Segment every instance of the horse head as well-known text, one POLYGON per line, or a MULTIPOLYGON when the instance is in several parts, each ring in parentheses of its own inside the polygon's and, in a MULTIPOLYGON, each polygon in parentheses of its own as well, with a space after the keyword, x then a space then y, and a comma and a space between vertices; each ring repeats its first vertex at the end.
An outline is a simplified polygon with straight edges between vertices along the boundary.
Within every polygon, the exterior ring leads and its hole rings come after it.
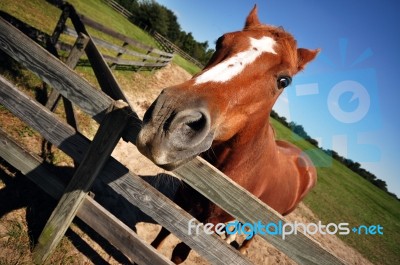
POLYGON ((208 64, 202 71, 191 79, 181 84, 164 89, 145 114, 143 121, 143 126, 137 140, 138 149, 160 167, 170 170, 175 168, 190 160, 199 154, 207 150, 214 144, 230 141, 239 137, 252 137, 255 131, 262 129, 259 125, 267 123, 272 108, 278 97, 286 87, 290 85, 293 76, 303 69, 307 63, 314 59, 319 50, 299 49, 293 36, 281 28, 260 23, 257 14, 257 10, 255 6, 246 19, 244 28, 240 31, 225 34, 219 38, 216 44, 216 50, 208 64))

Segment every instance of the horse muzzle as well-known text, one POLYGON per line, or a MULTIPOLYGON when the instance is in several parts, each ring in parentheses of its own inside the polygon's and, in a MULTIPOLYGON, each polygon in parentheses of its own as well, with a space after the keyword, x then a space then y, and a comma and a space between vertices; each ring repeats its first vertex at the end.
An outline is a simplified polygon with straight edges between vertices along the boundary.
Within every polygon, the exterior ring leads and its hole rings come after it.
POLYGON ((190 98, 183 95, 178 95, 174 89, 165 89, 159 96, 146 112, 143 121, 143 126, 137 138, 137 146, 140 152, 150 159, 157 165, 167 170, 172 170, 189 161, 199 154, 210 148, 215 134, 211 131, 211 120, 209 112, 206 106, 205 101, 198 98, 190 98))

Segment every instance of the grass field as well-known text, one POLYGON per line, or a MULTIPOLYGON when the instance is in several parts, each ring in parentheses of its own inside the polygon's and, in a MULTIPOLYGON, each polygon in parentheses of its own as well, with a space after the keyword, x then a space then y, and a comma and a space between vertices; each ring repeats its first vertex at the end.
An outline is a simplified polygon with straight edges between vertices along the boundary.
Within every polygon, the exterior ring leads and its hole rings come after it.
POLYGON ((287 140, 292 142, 308 152, 314 162, 319 165, 327 165, 323 167, 318 167, 318 181, 316 186, 306 198, 305 202, 320 219, 324 224, 333 223, 339 223, 344 222, 349 223, 350 228, 361 225, 376 225, 380 224, 383 228, 384 235, 359 235, 352 232, 349 235, 341 236, 341 239, 356 249, 372 262, 383 264, 400 264, 400 248, 399 244, 400 236, 400 202, 383 191, 379 189, 337 161, 328 156, 321 150, 317 149, 305 140, 300 140, 288 129, 276 120, 271 121, 277 133, 278 138, 287 140))
MULTIPOLYGON (((346 167, 305 141, 293 136, 291 131, 275 120, 271 120, 279 138, 291 141, 308 152, 316 164, 326 166, 318 167, 318 184, 306 198, 305 202, 324 224, 346 222, 350 224, 350 228, 361 225, 381 225, 384 229, 384 235, 359 235, 352 233, 340 238, 356 249, 372 262, 382 264, 400 264, 400 202, 374 186, 346 167)), ((20 0, 0 0, 0 10, 7 12, 41 30, 50 35, 61 12, 43 0, 24 1, 20 0)), ((146 33, 142 31, 99 0, 82 1, 78 0, 69 1, 75 5, 78 11, 122 33, 152 46, 156 45, 153 39, 146 33)), ((200 70, 180 57, 175 57, 173 63, 178 64, 192 74, 200 70)), ((79 68, 78 71, 90 81, 94 81, 92 71, 88 68, 79 68)), ((117 73, 117 78, 125 79, 121 82, 129 82, 125 72, 117 73)))

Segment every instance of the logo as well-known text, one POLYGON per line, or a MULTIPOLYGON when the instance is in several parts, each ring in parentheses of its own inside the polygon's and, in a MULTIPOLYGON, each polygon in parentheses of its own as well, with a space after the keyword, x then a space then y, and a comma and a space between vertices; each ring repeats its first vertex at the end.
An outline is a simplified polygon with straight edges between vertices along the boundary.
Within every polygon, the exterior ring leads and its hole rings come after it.
POLYGON ((255 235, 264 235, 279 236, 284 240, 291 235, 296 235, 301 232, 307 235, 313 235, 317 233, 324 235, 349 235, 351 232, 360 235, 383 235, 383 228, 380 224, 374 225, 365 225, 355 226, 351 228, 349 224, 345 222, 336 224, 337 223, 330 223, 325 225, 320 221, 316 223, 310 223, 306 224, 295 221, 294 223, 270 222, 265 224, 261 221, 254 223, 241 223, 238 221, 233 221, 226 224, 222 223, 215 224, 209 223, 203 224, 198 222, 193 217, 188 224, 188 235, 198 235, 201 229, 205 234, 211 234, 215 233, 221 236, 224 235, 228 236, 234 234, 245 235, 245 239, 250 239, 255 235))
MULTIPOLYGON (((289 108, 291 120, 301 123, 306 128, 310 128, 322 148, 337 150, 345 157, 356 157, 361 162, 375 162, 380 160, 380 151, 375 145, 365 142, 364 135, 377 130, 381 128, 381 121, 379 107, 379 99, 376 72, 371 68, 359 68, 362 62, 367 61, 373 54, 371 49, 367 48, 361 53, 356 55, 354 60, 348 64, 348 42, 346 38, 339 41, 341 65, 336 64, 322 52, 317 58, 317 64, 324 66, 323 72, 311 75, 300 73, 293 81, 292 89, 286 90, 289 102, 289 108), (315 135, 316 131, 320 135, 315 135)), ((316 166, 330 166, 333 161, 321 160, 316 159, 316 166)), ((315 149, 306 151, 311 156, 315 149)))

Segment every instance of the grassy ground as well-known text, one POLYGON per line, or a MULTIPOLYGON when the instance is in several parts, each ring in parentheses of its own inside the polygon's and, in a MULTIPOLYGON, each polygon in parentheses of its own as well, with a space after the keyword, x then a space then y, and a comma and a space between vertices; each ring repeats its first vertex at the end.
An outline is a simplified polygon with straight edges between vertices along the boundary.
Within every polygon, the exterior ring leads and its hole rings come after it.
MULTIPOLYGON (((384 227, 384 235, 357 235, 352 233, 346 236, 342 236, 343 240, 355 248, 373 262, 384 264, 400 264, 400 248, 398 244, 400 240, 400 203, 362 178, 319 150, 314 150, 309 153, 316 164, 323 164, 327 166, 318 168, 318 185, 304 201, 324 223, 331 223, 348 222, 350 227, 362 225, 375 225, 379 224, 384 227)), ((0 10, 5 11, 41 30, 51 34, 55 24, 61 12, 43 0, 24 1, 20 0, 0 0, 0 10)), ((133 25, 99 0, 90 0, 86 1, 72 0, 70 2, 76 6, 78 11, 113 28, 117 31, 155 47, 155 42, 147 34, 133 25)), ((288 140, 293 142, 305 150, 313 150, 312 146, 307 142, 294 137, 289 130, 274 120, 272 122, 279 138, 288 140)), ((14 83, 28 85, 27 93, 31 93, 35 97, 34 90, 40 83, 36 78, 23 75, 13 80, 14 83)), ((36 133, 27 127, 20 127, 11 133, 16 137, 31 141, 32 137, 36 137, 36 133)), ((176 55, 172 63, 178 64, 192 74, 200 70, 176 55)), ((9 231, 12 240, 21 241, 20 236, 21 230, 18 224, 11 223, 9 231)), ((96 83, 91 69, 86 67, 80 67, 76 70, 92 83, 96 83)), ((118 71, 116 75, 119 82, 129 86, 130 78, 130 72, 118 71)), ((7 111, 0 107, 0 115, 7 115, 7 111)), ((6 122, 14 122, 10 117, 6 122)), ((146 76, 153 73, 141 73, 146 76)), ((6 120, 0 119, 0 125, 6 120)), ((13 71, 7 73, 12 76, 13 71)), ((1 250, 4 245, 0 245, 1 250)))
POLYGON ((347 222, 350 228, 361 225, 376 225, 380 224, 383 228, 384 235, 359 235, 352 232, 348 235, 341 236, 341 239, 356 249, 371 261, 375 263, 386 264, 400 264, 400 248, 399 244, 400 236, 400 202, 383 191, 379 189, 337 161, 333 159, 307 142, 293 135, 291 131, 277 121, 271 120, 276 131, 278 138, 288 140, 299 146, 304 150, 307 150, 315 164, 326 166, 318 167, 318 181, 316 186, 306 198, 305 202, 312 210, 325 224, 347 222))
POLYGON ((193 75, 199 72, 200 70, 201 69, 192 63, 182 58, 180 55, 176 54, 175 55, 173 60, 173 64, 174 63, 178 65, 184 69, 189 73, 192 75, 193 75))

